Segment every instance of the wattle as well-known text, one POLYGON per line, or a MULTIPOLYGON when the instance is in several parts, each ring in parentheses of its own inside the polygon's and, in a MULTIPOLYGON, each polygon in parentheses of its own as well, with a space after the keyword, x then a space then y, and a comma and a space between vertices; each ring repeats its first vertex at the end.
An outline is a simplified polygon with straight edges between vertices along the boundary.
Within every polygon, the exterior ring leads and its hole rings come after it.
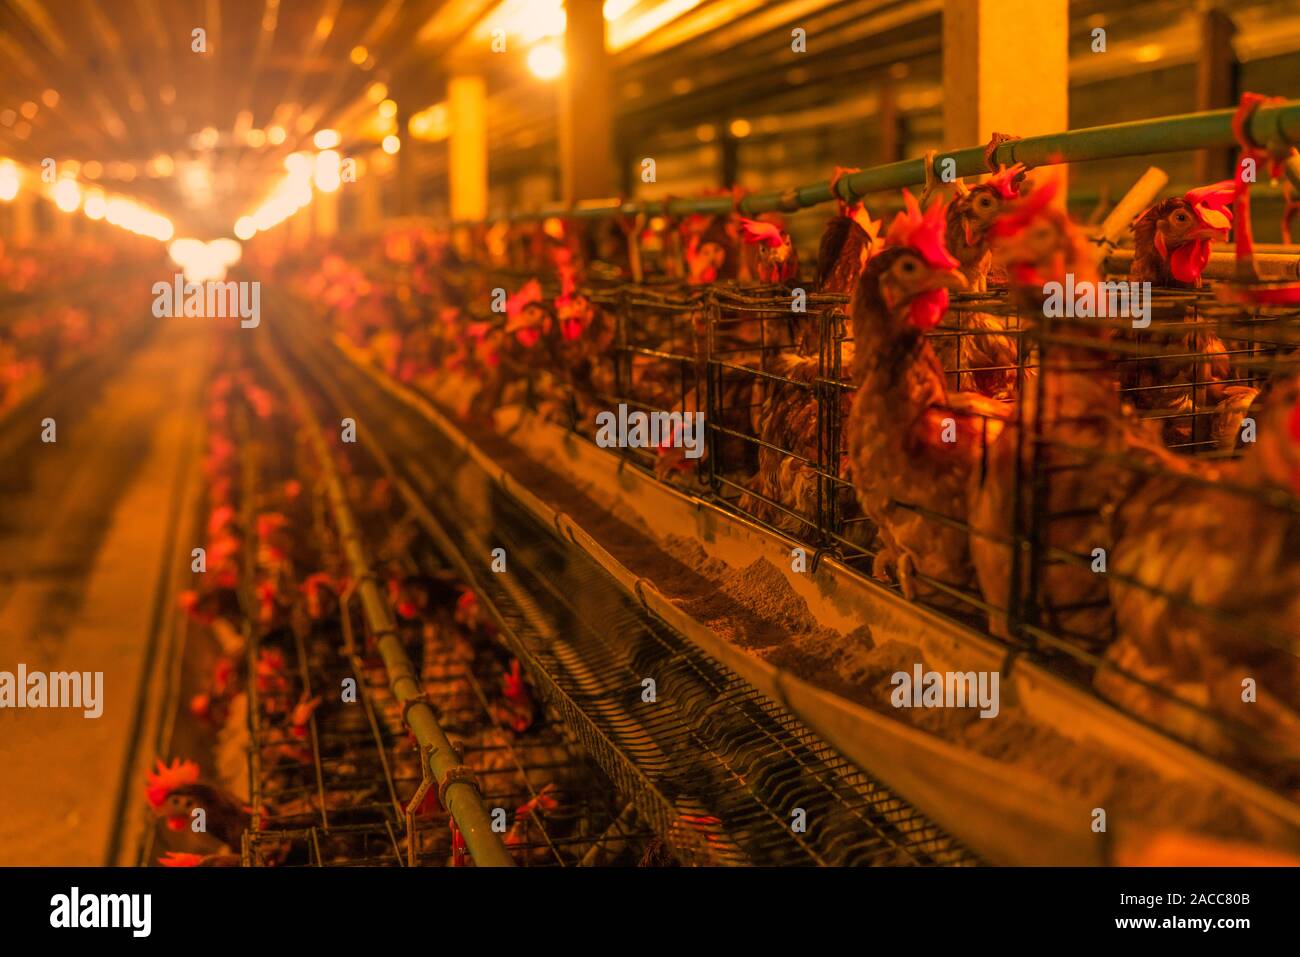
POLYGON ((947 289, 941 288, 919 294, 912 300, 909 311, 910 320, 914 325, 923 330, 930 330, 939 324, 949 305, 949 297, 947 289))
POLYGON ((1199 282, 1202 272, 1210 257, 1210 245, 1208 240, 1195 240, 1184 244, 1174 251, 1169 257, 1170 271, 1178 281, 1191 284, 1199 282))

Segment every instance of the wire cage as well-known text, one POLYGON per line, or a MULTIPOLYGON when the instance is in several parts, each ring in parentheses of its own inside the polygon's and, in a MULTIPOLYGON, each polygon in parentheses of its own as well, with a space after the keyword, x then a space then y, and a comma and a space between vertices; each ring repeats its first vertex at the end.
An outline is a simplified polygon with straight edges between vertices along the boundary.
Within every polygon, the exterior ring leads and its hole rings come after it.
MULTIPOLYGON (((976 569, 962 580, 914 574, 915 598, 1053 664, 1135 715, 1218 756, 1286 787, 1294 778, 1262 744, 1240 747, 1242 735, 1261 734, 1260 719, 1213 705, 1204 663, 1191 663, 1176 680, 1138 655, 1142 635, 1165 627, 1142 619, 1140 592, 1202 647, 1216 649, 1215 629, 1241 636, 1229 651, 1205 651, 1266 675, 1284 710, 1266 720, 1265 740, 1275 739, 1296 705, 1294 631, 1284 593, 1276 589, 1254 608, 1230 610, 1189 572, 1184 581, 1164 581, 1145 567, 1133 501, 1187 498, 1186 510, 1229 509, 1223 496, 1274 516, 1273 526, 1288 531, 1272 570, 1294 575, 1296 500, 1285 483, 1246 481, 1257 433, 1300 367, 1296 309, 1236 305, 1213 284, 1197 290, 1153 289, 1147 320, 1046 318, 996 283, 987 291, 955 295, 941 325, 925 333, 950 394, 977 393, 1006 407, 979 432, 976 474, 1002 482, 1002 519, 993 524, 900 501, 922 523, 947 530, 1001 569, 987 582, 976 569)), ((704 413, 706 453, 693 461, 645 445, 611 449, 636 465, 760 524, 897 586, 879 531, 864 512, 849 464, 849 421, 855 398, 855 345, 847 317, 847 296, 814 293, 811 281, 775 286, 735 281, 693 286, 666 277, 636 283, 593 269, 597 277, 580 290, 607 326, 607 341, 551 380, 557 395, 529 394, 533 409, 593 440, 600 412, 704 413)), ((1189 541, 1169 562, 1187 568, 1213 564, 1189 541)))

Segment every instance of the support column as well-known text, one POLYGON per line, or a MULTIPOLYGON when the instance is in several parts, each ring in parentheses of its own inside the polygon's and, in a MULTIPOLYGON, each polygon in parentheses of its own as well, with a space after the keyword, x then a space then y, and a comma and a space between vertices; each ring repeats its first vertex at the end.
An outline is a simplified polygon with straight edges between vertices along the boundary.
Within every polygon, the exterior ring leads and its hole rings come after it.
POLYGON ((419 193, 416 169, 416 162, 418 149, 409 131, 409 97, 403 96, 398 105, 397 122, 397 132, 401 147, 395 157, 396 163, 398 210, 398 216, 412 216, 418 212, 418 197, 419 193))
POLYGON ((480 221, 486 217, 488 201, 488 158, 486 85, 482 76, 453 76, 448 82, 447 97, 450 124, 449 163, 450 210, 453 221, 480 221))
MULTIPOLYGON (((1069 128, 1068 103, 1069 24, 1068 0, 945 0, 943 26, 944 144, 949 150, 986 143, 994 132, 1025 136, 1061 132, 1069 128)), ((1064 167, 1052 167, 1054 174, 1064 176, 1064 167)))
POLYGON ((559 135, 561 178, 564 202, 571 202, 582 199, 605 198, 613 193, 615 167, 612 149, 612 96, 609 63, 605 45, 605 23, 602 0, 566 0, 567 24, 565 36, 565 70, 560 82, 559 135))
POLYGON ((901 154, 901 121, 898 106, 898 95, 897 86, 894 80, 889 79, 882 84, 880 90, 878 121, 879 149, 878 162, 882 164, 892 163, 904 158, 901 154))
POLYGON ((330 192, 317 191, 313 202, 309 208, 313 210, 315 236, 319 239, 329 239, 336 235, 338 230, 338 217, 339 191, 330 192))
MULTIPOLYGON (((310 241, 312 236, 313 211, 310 204, 293 213, 284 225, 288 228, 289 242, 295 247, 304 245, 310 241)), ((312 203, 316 202, 316 197, 312 203)))
MULTIPOLYGON (((1232 41, 1237 29, 1229 16, 1220 9, 1208 8, 1198 14, 1200 44, 1196 83, 1196 108, 1198 112, 1234 106, 1237 100, 1239 67, 1232 41)), ((1198 182, 1209 182, 1233 177, 1234 155, 1230 149, 1218 148, 1197 151, 1196 156, 1196 177, 1198 182)))
POLYGON ((363 235, 373 235, 379 231, 382 217, 382 183, 375 165, 375 152, 366 158, 365 171, 353 188, 357 190, 356 199, 356 229, 363 235))
POLYGON ((23 183, 10 206, 11 233, 14 245, 18 247, 28 246, 34 241, 36 232, 35 211, 36 196, 29 183, 23 183))
POLYGON ((65 243, 71 240, 74 235, 74 226, 73 217, 80 213, 66 213, 51 204, 51 210, 53 214, 53 236, 55 240, 65 243))

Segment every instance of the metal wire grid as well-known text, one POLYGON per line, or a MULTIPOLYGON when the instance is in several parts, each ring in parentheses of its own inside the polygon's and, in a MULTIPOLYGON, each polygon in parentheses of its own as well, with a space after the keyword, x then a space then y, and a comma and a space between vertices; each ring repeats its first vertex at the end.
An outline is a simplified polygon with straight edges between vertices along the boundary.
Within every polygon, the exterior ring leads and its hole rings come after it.
MULTIPOLYGON (((486 635, 471 635, 476 652, 470 662, 455 645, 457 629, 444 620, 419 640, 422 650, 421 677, 426 697, 439 714, 439 723, 455 742, 465 766, 472 769, 487 807, 500 808, 509 827, 505 841, 519 863, 528 867, 632 863, 648 836, 599 771, 564 734, 559 719, 541 712, 523 733, 503 728, 492 710, 492 700, 506 673, 501 654, 485 647, 486 635), (530 814, 519 813, 532 803, 530 814)), ((358 824, 344 834, 369 839, 386 835, 393 847, 398 836, 407 841, 403 811, 423 779, 403 726, 400 707, 393 698, 381 663, 356 652, 347 657, 330 642, 319 653, 347 661, 363 693, 374 741, 387 743, 378 751, 383 768, 357 768, 349 779, 338 778, 327 764, 318 774, 321 795, 345 785, 389 781, 391 802, 383 806, 382 834, 378 821, 367 831, 358 824)), ((427 800, 423 816, 416 819, 415 862, 441 864, 453 857, 450 817, 434 797, 427 800)), ((427 540, 417 536, 389 560, 411 574, 444 572, 447 564, 427 540)), ((322 863, 323 836, 332 835, 338 814, 321 812, 321 822, 294 834, 310 842, 311 863, 322 863)), ((393 526, 411 521, 395 507, 389 514, 373 516, 367 526, 375 549, 393 526)), ((355 648, 351 615, 345 615, 343 650, 355 648)), ((285 836, 278 827, 258 836, 276 849, 285 836)), ((379 476, 364 476, 354 461, 352 475, 370 481, 379 476)), ((348 863, 337 854, 328 863, 348 863)), ((277 818, 277 825, 299 822, 277 818)), ((362 863, 381 863, 371 856, 362 863)), ((388 857, 383 863, 404 863, 388 857)), ((419 621, 406 624, 420 630, 419 621)))
POLYGON ((400 488, 408 483, 411 508, 443 554, 455 557, 459 576, 476 587, 541 694, 579 744, 684 863, 837 864, 970 864, 977 860, 914 809, 827 748, 795 718, 627 599, 597 564, 566 549, 512 500, 496 494, 492 519, 482 526, 431 491, 448 486, 445 471, 460 461, 428 446, 425 425, 391 398, 369 397, 360 374, 305 351, 306 344, 295 341, 320 388, 337 407, 346 392, 349 408, 360 408, 377 429, 369 438, 384 469, 400 488), (462 557, 486 554, 499 544, 510 555, 511 575, 480 574, 478 563, 462 557), (641 702, 644 677, 654 676, 659 690, 657 704, 641 702), (808 833, 791 830, 796 806, 808 812, 808 833))
MULTIPOLYGON (((327 626, 294 633, 287 685, 274 693, 285 704, 339 688, 345 677, 357 681, 361 710, 324 706, 312 716, 305 739, 290 733, 285 706, 270 709, 255 680, 249 684, 253 805, 271 812, 256 815, 244 839, 243 860, 249 866, 401 866, 405 864, 405 806, 422 781, 419 759, 406 737, 399 705, 393 700, 381 663, 356 652, 351 612, 344 611, 339 628, 327 626)), ((521 864, 614 863, 645 836, 605 800, 609 790, 544 717, 520 736, 496 727, 483 685, 497 685, 505 671, 489 655, 486 673, 479 658, 472 666, 453 658, 446 642, 424 641, 423 681, 430 700, 441 711, 448 731, 458 733, 466 765, 476 772, 484 799, 501 807, 514 823, 507 841, 521 864), (519 806, 557 779, 562 785, 549 794, 559 805, 515 821, 519 806)), ((416 863, 446 864, 452 853, 450 818, 434 797, 417 820, 416 863)), ((247 480, 265 485, 270 479, 249 455, 247 480)), ((317 507, 317 541, 328 542, 332 531, 322 526, 323 509, 317 507)), ((254 635, 249 666, 254 668, 263 644, 254 635)))
MULTIPOLYGON (((804 315, 792 315, 790 290, 768 287, 602 284, 591 291, 593 301, 613 313, 618 331, 610 362, 615 363, 615 393, 592 396, 591 407, 614 409, 620 403, 649 412, 705 407, 708 455, 695 466, 693 491, 868 572, 875 558, 874 527, 861 513, 847 474, 844 425, 855 387, 846 374, 853 342, 845 327, 844 296, 811 296, 804 315), (765 434, 752 415, 770 395, 801 396, 814 406, 816 439, 765 434), (755 480, 765 459, 792 462, 812 481, 773 487, 755 480), (799 377, 783 373, 781 358, 797 355, 804 359, 799 377), (658 391, 643 385, 658 378, 658 391)), ((1108 367, 1118 383, 1120 399, 1138 416, 1156 423, 1169 450, 1182 456, 1224 459, 1240 454, 1241 444, 1223 436, 1221 391, 1228 386, 1258 388, 1300 369, 1300 315, 1283 309, 1249 310, 1219 302, 1210 288, 1199 291, 1153 290, 1150 326, 1134 330, 1130 320, 1044 320, 1021 316, 1002 290, 956 297, 945 321, 928 335, 947 372, 949 389, 971 389, 981 375, 1006 374, 1011 397, 1041 386, 1044 377, 1080 370, 1059 360, 1044 372, 1043 355, 1075 355, 1090 346, 1095 350, 1083 365, 1108 367), (970 342, 984 332, 966 326, 972 312, 998 317, 1019 351, 1016 365, 978 366, 969 362, 970 342), (1230 374, 1208 375, 1211 362, 1228 362, 1230 374), (1096 349, 1099 326, 1109 332, 1104 349, 1096 349)), ((1063 453, 1080 460, 1070 468, 1087 468, 1108 455, 1090 448, 1066 448, 1034 422, 1019 430, 1032 465, 1027 476, 1016 473, 1016 524, 1010 544, 1016 585, 1003 608, 975 592, 917 573, 917 580, 945 598, 942 611, 983 630, 991 613, 1007 615, 1012 640, 1085 680, 1095 668, 1109 668, 1217 724, 1224 720, 1099 657, 1111 636, 1070 633, 1053 624, 1058 611, 1041 602, 1046 577, 1057 564, 1087 565, 1093 558, 1051 545, 1056 524, 1079 518, 1081 509, 1050 510, 1051 487, 1063 453)), ((1237 489, 1287 517, 1297 509, 1294 499, 1279 501, 1275 490, 1237 489)), ((897 503, 933 521, 979 536, 967 524, 916 505, 897 503)), ((1133 454, 1112 463, 1134 474, 1151 474, 1152 464, 1133 454)), ((644 448, 616 451, 646 469, 654 469, 657 456, 644 448)), ((1243 627, 1208 608, 1191 610, 1228 628, 1243 627)), ((595 423, 575 416, 566 424, 591 438, 595 423)), ((1285 648, 1288 636, 1278 633, 1247 636, 1285 648)), ((1152 586, 1130 579, 1136 589, 1152 586)))
MULTIPOLYGON (((511 584, 502 576, 485 576, 481 584, 550 705, 557 710, 585 748, 686 864, 968 864, 975 859, 909 806, 831 752, 789 714, 680 637, 652 621, 613 587, 604 571, 591 561, 569 554, 516 503, 497 496, 489 541, 513 557, 511 584), (791 830, 793 809, 803 808, 810 823, 807 834, 791 830), (645 677, 654 677, 657 701, 642 701, 645 677)), ((478 554, 480 540, 461 526, 443 520, 444 533, 469 554, 478 554)))

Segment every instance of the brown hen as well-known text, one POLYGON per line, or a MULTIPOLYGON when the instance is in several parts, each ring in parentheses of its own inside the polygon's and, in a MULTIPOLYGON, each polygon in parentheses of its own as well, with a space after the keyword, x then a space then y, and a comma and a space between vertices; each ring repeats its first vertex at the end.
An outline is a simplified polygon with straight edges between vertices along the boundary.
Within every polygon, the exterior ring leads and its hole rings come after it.
POLYGON ((1152 691, 1109 669, 1098 673, 1095 684, 1104 695, 1217 756, 1253 759, 1272 768, 1288 787, 1300 785, 1300 542, 1300 381, 1297 377, 1274 388, 1259 416, 1258 439, 1237 461, 1219 466, 1204 463, 1144 479, 1131 494, 1117 501, 1108 522, 1113 543, 1110 584, 1118 637, 1107 656, 1111 663, 1156 686, 1152 691), (1177 705, 1172 695, 1200 706, 1208 715, 1177 705), (1255 682, 1257 701, 1244 693, 1246 678, 1255 682))
POLYGON ((924 333, 939 322, 947 308, 948 290, 965 285, 957 263, 945 250, 942 233, 943 209, 936 205, 923 217, 914 198, 905 191, 906 212, 899 214, 890 228, 887 247, 869 262, 858 283, 850 309, 855 345, 855 380, 858 386, 847 426, 853 480, 862 508, 877 526, 883 544, 872 571, 880 578, 891 565, 906 597, 922 597, 951 608, 964 605, 945 589, 968 589, 973 580, 966 529, 967 498, 970 477, 981 461, 986 443, 995 439, 1006 413, 1006 405, 977 394, 948 392, 942 370, 924 333))

